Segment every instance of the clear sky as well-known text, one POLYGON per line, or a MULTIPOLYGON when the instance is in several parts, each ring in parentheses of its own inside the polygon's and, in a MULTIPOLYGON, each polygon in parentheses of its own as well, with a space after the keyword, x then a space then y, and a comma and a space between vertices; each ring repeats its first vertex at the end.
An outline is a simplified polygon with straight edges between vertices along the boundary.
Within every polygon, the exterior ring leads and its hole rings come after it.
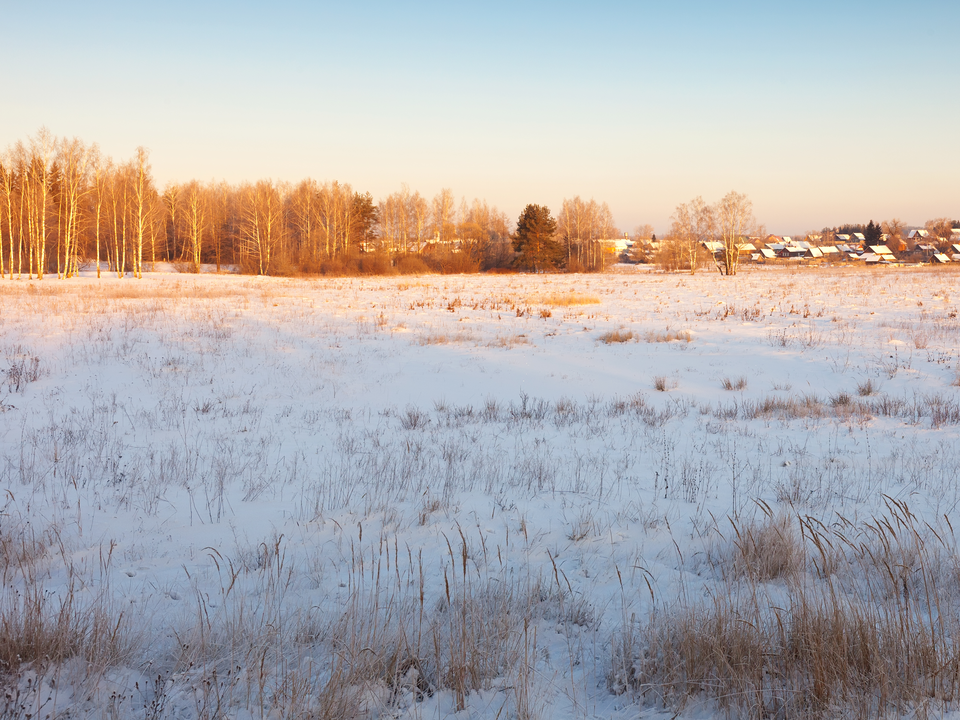
POLYGON ((213 2, 170 0, 163 3, 0 0, 2 72, 0 76, 0 149, 47 127, 57 136, 78 136, 118 160, 130 158, 139 144, 149 149, 157 185, 186 180, 340 180, 379 199, 407 184, 429 198, 446 186, 458 197, 486 199, 515 218, 527 203, 547 204, 555 213, 566 196, 608 201, 622 230, 647 221, 663 232, 676 205, 700 194, 710 203, 734 188, 752 198, 756 215, 769 231, 790 234, 837 224, 899 217, 912 225, 940 215, 960 218, 960 7, 956 0, 900 2, 544 2, 213 2))

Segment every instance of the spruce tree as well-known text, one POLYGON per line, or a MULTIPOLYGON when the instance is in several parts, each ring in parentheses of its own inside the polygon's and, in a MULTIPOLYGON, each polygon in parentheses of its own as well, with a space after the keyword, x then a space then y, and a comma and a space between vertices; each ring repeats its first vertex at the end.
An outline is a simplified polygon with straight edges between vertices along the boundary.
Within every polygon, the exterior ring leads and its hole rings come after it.
POLYGON ((868 246, 880 245, 882 236, 882 229, 880 224, 875 224, 872 219, 871 219, 864 230, 865 244, 868 246))
POLYGON ((518 220, 516 233, 513 239, 514 248, 518 255, 516 261, 517 267, 530 271, 541 272, 555 270, 561 266, 564 258, 563 248, 555 238, 557 224, 547 207, 529 203, 523 211, 518 220))

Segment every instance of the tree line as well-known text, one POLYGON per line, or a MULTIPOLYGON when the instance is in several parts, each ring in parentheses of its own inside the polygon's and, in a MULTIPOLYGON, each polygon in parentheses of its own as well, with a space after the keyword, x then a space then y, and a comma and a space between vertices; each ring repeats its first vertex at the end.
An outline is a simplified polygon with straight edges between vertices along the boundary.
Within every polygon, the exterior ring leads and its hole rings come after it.
MULTIPOLYGON (((132 159, 118 163, 78 139, 56 138, 45 128, 0 152, 0 275, 7 277, 73 277, 82 269, 141 277, 146 264, 172 262, 181 270, 199 272, 202 265, 238 267, 242 272, 267 275, 376 272, 465 272, 526 267, 513 224, 505 213, 481 199, 457 201, 449 188, 429 199, 405 186, 380 201, 341 182, 306 179, 294 184, 269 180, 239 183, 187 181, 158 188, 152 174, 148 151, 140 146, 132 159)), ((550 270, 599 271, 610 259, 602 242, 619 235, 608 204, 574 197, 563 201, 552 239, 561 247, 548 264, 550 270)))

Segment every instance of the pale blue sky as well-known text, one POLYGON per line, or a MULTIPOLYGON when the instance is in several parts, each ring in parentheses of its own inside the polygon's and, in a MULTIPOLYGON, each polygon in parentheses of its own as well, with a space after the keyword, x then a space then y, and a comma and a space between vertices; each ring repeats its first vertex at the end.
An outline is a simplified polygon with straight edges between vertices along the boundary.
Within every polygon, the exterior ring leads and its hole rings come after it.
POLYGON ((130 2, 1 2, 4 71, 0 77, 0 148, 26 138, 45 125, 55 134, 95 142, 116 159, 130 158, 138 144, 149 148, 157 184, 192 179, 335 179, 382 198, 405 183, 429 197, 447 186, 460 196, 485 198, 515 218, 526 203, 542 203, 557 211, 563 198, 576 195, 608 202, 623 230, 647 221, 663 232, 676 205, 699 195, 711 202, 732 189, 747 193, 770 232, 796 233, 833 224, 899 217, 914 225, 935 216, 960 215, 960 2, 672 2, 525 2, 447 3, 167 2, 146 8, 130 2))

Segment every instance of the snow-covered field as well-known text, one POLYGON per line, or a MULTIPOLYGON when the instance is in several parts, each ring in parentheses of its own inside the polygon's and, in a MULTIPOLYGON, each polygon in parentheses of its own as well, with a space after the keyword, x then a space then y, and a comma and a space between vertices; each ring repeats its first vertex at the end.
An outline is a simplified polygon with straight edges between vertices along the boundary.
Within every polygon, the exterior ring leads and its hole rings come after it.
POLYGON ((880 660, 872 655, 854 692, 876 710, 949 712, 960 674, 956 633, 960 572, 951 526, 958 527, 960 274, 926 269, 763 269, 726 279, 715 274, 666 275, 630 269, 598 276, 470 276, 312 280, 161 274, 146 277, 0 282, 0 611, 0 676, 7 693, 0 716, 179 718, 345 717, 608 718, 765 712, 772 717, 845 712, 845 696, 765 664, 746 685, 707 668, 703 682, 667 677, 681 615, 723 609, 753 630, 768 621, 787 643, 764 652, 799 657, 797 600, 828 590, 874 631, 892 619, 904 636, 930 635, 932 650, 898 649, 880 632, 882 655, 921 672, 920 690, 867 686, 880 660))

